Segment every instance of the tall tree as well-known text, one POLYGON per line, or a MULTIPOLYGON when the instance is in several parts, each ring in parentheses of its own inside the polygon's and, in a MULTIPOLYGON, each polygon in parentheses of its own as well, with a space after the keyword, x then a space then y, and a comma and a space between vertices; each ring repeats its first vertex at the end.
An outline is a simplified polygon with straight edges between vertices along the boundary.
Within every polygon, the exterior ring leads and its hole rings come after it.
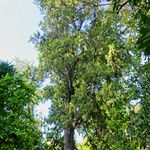
MULTIPOLYGON (((42 70, 46 75, 50 74, 51 80, 51 86, 46 88, 45 88, 48 99, 49 97, 52 101, 52 104, 50 114, 49 123, 54 126, 56 125, 59 130, 63 129, 64 133, 64 148, 65 150, 69 149, 70 150, 74 149, 74 130, 83 122, 85 117, 88 118, 90 114, 94 109, 97 105, 94 99, 95 95, 92 91, 94 90, 93 87, 98 89, 105 78, 110 79, 112 73, 114 77, 119 75, 121 70, 119 64, 120 58, 117 59, 118 67, 114 64, 109 64, 114 67, 112 72, 107 64, 107 60, 105 56, 111 48, 112 41, 109 40, 110 33, 115 42, 117 37, 117 43, 122 42, 118 40, 118 30, 119 29, 115 28, 117 25, 116 19, 108 22, 110 16, 107 16, 103 10, 99 1, 95 1, 95 3, 92 1, 87 3, 80 1, 57 1, 59 2, 47 0, 49 1, 38 1, 40 5, 45 13, 44 21, 42 26, 44 33, 44 35, 40 37, 37 35, 38 42, 37 46, 40 53, 40 66, 42 70), (107 29, 109 23, 113 26, 107 29), (108 19, 104 19, 108 17, 108 19), (102 37, 106 37, 105 39, 102 37)), ((103 116, 101 116, 103 125, 103 116)), ((116 55, 120 55, 118 51, 116 55)), ((101 114, 100 110, 95 110, 100 112, 101 114)))
POLYGON ((67 0, 62 1, 46 0, 38 0, 37 2, 43 11, 44 15, 42 26, 43 31, 41 35, 37 34, 34 39, 39 53, 40 74, 45 78, 50 78, 50 84, 45 89, 45 97, 51 100, 52 104, 47 122, 50 128, 48 137, 52 145, 51 146, 52 149, 61 149, 63 144, 64 150, 71 150, 75 149, 74 142, 74 135, 75 129, 81 129, 91 145, 92 149, 137 149, 142 148, 148 145, 148 134, 145 134, 144 126, 149 122, 147 120, 143 125, 143 135, 140 136, 139 127, 135 126, 139 119, 142 110, 147 105, 148 86, 146 82, 148 77, 146 72, 143 78, 138 71, 146 65, 142 65, 141 61, 142 51, 137 49, 136 44, 138 37, 139 39, 137 20, 134 19, 134 15, 132 14, 130 9, 125 9, 122 13, 118 14, 114 13, 111 7, 105 5, 98 0, 93 1, 67 0), (134 108, 132 102, 138 100, 139 98, 142 108, 138 113, 138 117, 133 110, 134 108), (140 77, 145 80, 141 85, 140 77), (142 140, 142 136, 146 137, 144 141, 142 140), (135 136, 139 140, 135 141, 135 136))

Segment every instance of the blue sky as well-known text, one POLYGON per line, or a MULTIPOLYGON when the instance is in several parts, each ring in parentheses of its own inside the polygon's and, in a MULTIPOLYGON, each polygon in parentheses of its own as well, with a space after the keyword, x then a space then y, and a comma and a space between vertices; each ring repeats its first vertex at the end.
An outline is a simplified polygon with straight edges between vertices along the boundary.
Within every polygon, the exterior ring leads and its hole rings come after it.
POLYGON ((33 5, 33 0, 0 0, 0 59, 2 59, 7 60, 5 59, 11 60, 15 58, 16 57, 30 61, 38 61, 36 60, 37 56, 37 53, 32 44, 28 42, 30 36, 34 33, 39 29, 38 24, 42 17, 41 18, 40 12, 36 5, 34 3, 33 5))

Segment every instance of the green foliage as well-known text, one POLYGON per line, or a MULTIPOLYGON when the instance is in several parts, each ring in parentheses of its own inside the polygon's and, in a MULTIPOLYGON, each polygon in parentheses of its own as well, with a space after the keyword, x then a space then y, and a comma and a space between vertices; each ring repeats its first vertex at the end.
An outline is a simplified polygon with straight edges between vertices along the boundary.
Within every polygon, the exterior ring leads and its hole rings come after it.
POLYGON ((139 30, 140 36, 137 43, 139 46, 139 48, 143 49, 145 55, 149 56, 150 54, 150 30, 149 26, 150 18, 150 4, 149 0, 129 0, 125 1, 119 0, 111 0, 113 4, 114 8, 115 11, 120 12, 123 8, 128 9, 132 9, 131 11, 133 15, 134 14, 136 21, 137 19, 137 23, 139 26, 139 30))
POLYGON ((5 74, 14 75, 15 74, 15 70, 13 65, 7 62, 1 61, 0 62, 0 78, 3 76, 7 75, 5 74))
MULTIPOLYGON (((86 139, 90 146, 80 145, 79 149, 84 149, 117 150, 125 150, 123 149, 135 150, 146 149, 149 145, 149 132, 148 134, 149 122, 148 108, 149 100, 149 61, 145 55, 142 55, 143 49, 139 49, 137 42, 139 38, 139 27, 140 21, 135 16, 138 12, 133 13, 131 9, 122 9, 118 14, 113 11, 111 5, 106 8, 102 6, 99 0, 91 1, 66 0, 62 1, 46 0, 38 0, 37 3, 43 9, 44 15, 43 23, 41 25, 43 32, 40 36, 38 32, 33 39, 39 52, 39 60, 40 74, 42 74, 44 79, 49 78, 51 84, 44 88, 44 98, 50 99, 52 103, 47 121, 47 140, 49 140, 50 148, 60 149, 66 142, 66 130, 77 129, 86 139), (138 111, 135 105, 139 105, 140 109, 138 111), (145 63, 141 60, 145 58, 145 63), (133 104, 137 102, 139 104, 133 104)), ((130 3, 138 8, 140 1, 131 1, 130 3)), ((119 7, 120 1, 115 1, 115 10, 119 7)), ((69 150, 76 149, 70 147, 69 150)), ((127 3, 127 1, 122 7, 127 3)))
POLYGON ((10 72, 15 69, 13 69, 12 66, 8 70, 4 68, 4 71, 8 72, 0 78, 0 149, 18 149, 22 150, 29 149, 34 149, 34 146, 41 142, 41 134, 38 128, 38 125, 36 119, 34 118, 32 110, 30 108, 31 105, 34 106, 36 102, 35 96, 36 98, 35 90, 36 92, 36 87, 34 84, 27 82, 27 80, 17 73, 13 76, 10 72))
POLYGON ((92 148, 90 144, 86 138, 82 143, 78 144, 77 148, 80 150, 91 150, 92 148))

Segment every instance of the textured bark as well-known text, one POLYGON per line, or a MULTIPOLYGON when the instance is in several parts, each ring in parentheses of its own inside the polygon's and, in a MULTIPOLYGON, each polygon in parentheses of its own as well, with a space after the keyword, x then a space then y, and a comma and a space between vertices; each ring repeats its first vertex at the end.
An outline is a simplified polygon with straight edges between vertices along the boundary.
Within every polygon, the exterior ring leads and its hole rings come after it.
POLYGON ((64 150, 74 150, 74 128, 71 126, 67 128, 64 133, 64 150))
POLYGON ((70 114, 71 112, 71 117, 69 122, 70 122, 67 126, 64 131, 64 150, 73 150, 75 149, 74 140, 74 133, 75 127, 73 126, 74 114, 73 110, 70 109, 69 106, 72 99, 72 95, 74 95, 74 92, 75 90, 73 86, 73 82, 75 75, 75 68, 79 60, 78 58, 76 59, 75 60, 71 66, 67 67, 67 73, 66 78, 67 76, 66 84, 67 82, 66 89, 67 89, 66 94, 66 111, 70 114))

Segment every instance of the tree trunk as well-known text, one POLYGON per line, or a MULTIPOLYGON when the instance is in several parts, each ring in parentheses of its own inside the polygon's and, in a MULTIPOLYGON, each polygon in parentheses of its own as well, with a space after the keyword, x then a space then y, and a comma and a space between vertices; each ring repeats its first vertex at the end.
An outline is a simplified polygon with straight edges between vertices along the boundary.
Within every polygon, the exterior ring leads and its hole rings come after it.
POLYGON ((70 126, 65 130, 64 135, 64 150, 74 150, 74 128, 71 126, 70 126))

